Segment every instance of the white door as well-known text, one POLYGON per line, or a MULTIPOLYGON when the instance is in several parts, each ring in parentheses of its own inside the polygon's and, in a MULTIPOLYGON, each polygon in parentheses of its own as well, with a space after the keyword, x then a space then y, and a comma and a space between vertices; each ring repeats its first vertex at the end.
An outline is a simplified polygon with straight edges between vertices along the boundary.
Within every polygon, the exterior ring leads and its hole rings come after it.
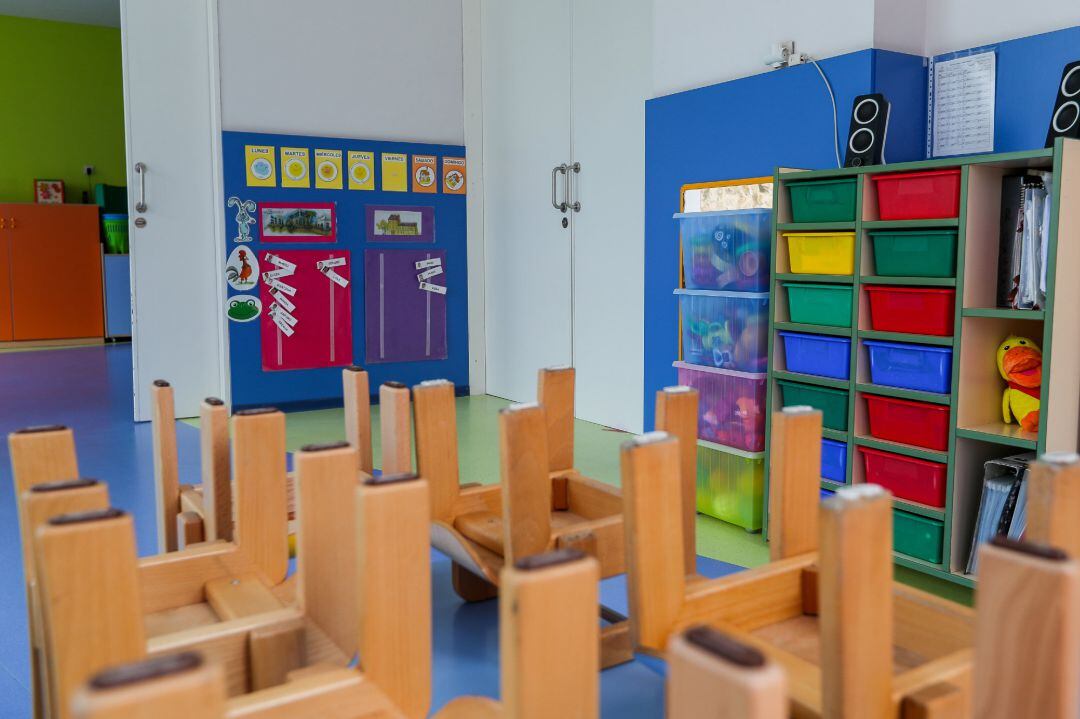
MULTIPOLYGON (((485 264, 487 392, 518 401, 535 399, 538 368, 572 362, 571 281, 571 229, 561 224, 568 216, 551 206, 551 169, 570 160, 570 0, 500 0, 482 4, 482 38, 485 206, 485 264)), ((563 177, 559 177, 558 202, 562 200, 563 177)))
POLYGON ((174 386, 177 417, 197 416, 200 399, 210 395, 227 397, 223 307, 220 142, 217 53, 217 0, 121 0, 121 19, 128 172, 133 328, 133 366, 136 420, 149 420, 149 385, 156 379, 166 379, 174 386))
POLYGON ((574 199, 582 205, 573 217, 574 277, 574 365, 576 369, 576 415, 582 419, 634 432, 642 431, 644 250, 644 102, 651 94, 652 1, 648 0, 572 0, 572 158, 582 167, 575 179, 574 199))

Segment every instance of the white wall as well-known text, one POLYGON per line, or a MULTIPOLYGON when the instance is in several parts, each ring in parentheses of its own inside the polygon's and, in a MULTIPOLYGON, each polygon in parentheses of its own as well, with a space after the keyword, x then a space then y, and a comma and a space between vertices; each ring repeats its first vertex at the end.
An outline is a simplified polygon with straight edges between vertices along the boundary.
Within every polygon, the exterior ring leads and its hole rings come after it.
POLYGON ((1080 0, 1040 0, 1036 2, 1012 0, 927 0, 924 54, 930 56, 1041 33, 1063 28, 1080 25, 1080 0))
POLYGON ((222 121, 224 130, 292 133, 372 139, 462 144, 465 138, 462 81, 462 3, 450 0, 219 0, 222 121))
POLYGON ((658 96, 725 81, 766 71, 764 63, 772 44, 784 40, 795 40, 797 50, 818 57, 827 57, 867 48, 872 45, 874 30, 874 3, 867 0, 767 0, 738 1, 696 0, 653 0, 653 92, 658 96))

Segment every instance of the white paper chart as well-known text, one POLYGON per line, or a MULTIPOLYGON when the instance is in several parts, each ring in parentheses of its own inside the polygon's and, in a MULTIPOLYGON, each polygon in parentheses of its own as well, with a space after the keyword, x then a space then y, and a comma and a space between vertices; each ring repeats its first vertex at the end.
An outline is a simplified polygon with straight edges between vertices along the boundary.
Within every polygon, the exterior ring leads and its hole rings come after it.
POLYGON ((931 84, 932 112, 933 156, 949 156, 994 151, 994 117, 996 82, 996 53, 991 51, 933 63, 931 84))

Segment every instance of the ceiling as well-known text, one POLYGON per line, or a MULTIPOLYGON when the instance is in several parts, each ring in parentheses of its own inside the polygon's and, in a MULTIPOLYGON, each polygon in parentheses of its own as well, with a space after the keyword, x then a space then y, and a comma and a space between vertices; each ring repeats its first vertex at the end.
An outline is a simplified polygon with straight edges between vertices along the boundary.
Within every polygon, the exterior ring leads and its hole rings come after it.
POLYGON ((120 0, 0 0, 0 15, 7 15, 93 25, 120 27, 120 0))

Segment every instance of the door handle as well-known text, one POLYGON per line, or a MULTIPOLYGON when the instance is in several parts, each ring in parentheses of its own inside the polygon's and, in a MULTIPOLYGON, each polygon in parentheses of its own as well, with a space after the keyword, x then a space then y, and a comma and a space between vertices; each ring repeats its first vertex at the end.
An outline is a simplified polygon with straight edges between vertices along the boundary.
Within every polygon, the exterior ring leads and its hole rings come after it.
POLYGON ((12 218, 9 218, 10 225, 10 229, 15 230, 17 226, 17 221, 15 217, 10 217, 12 218))
MULTIPOLYGON (((565 163, 552 168, 551 175, 551 203, 554 209, 558 210, 564 214, 567 210, 567 202, 558 203, 556 200, 557 188, 557 174, 561 172, 566 177, 568 167, 565 163)), ((565 189, 564 191, 564 199, 565 197, 565 189)))
MULTIPOLYGON (((573 175, 566 172, 567 179, 565 189, 563 206, 571 209, 575 212, 580 212, 581 206, 581 202, 576 200, 570 203, 571 197, 577 195, 572 191, 577 188, 573 188, 573 175)), ((580 173, 581 167, 580 162, 575 162, 569 165, 564 165, 568 170, 573 172, 574 175, 580 173)))
POLYGON ((137 162, 134 166, 134 170, 139 177, 139 198, 134 207, 136 212, 145 213, 147 209, 147 205, 145 200, 146 196, 145 182, 146 170, 146 165, 141 162, 137 162))

